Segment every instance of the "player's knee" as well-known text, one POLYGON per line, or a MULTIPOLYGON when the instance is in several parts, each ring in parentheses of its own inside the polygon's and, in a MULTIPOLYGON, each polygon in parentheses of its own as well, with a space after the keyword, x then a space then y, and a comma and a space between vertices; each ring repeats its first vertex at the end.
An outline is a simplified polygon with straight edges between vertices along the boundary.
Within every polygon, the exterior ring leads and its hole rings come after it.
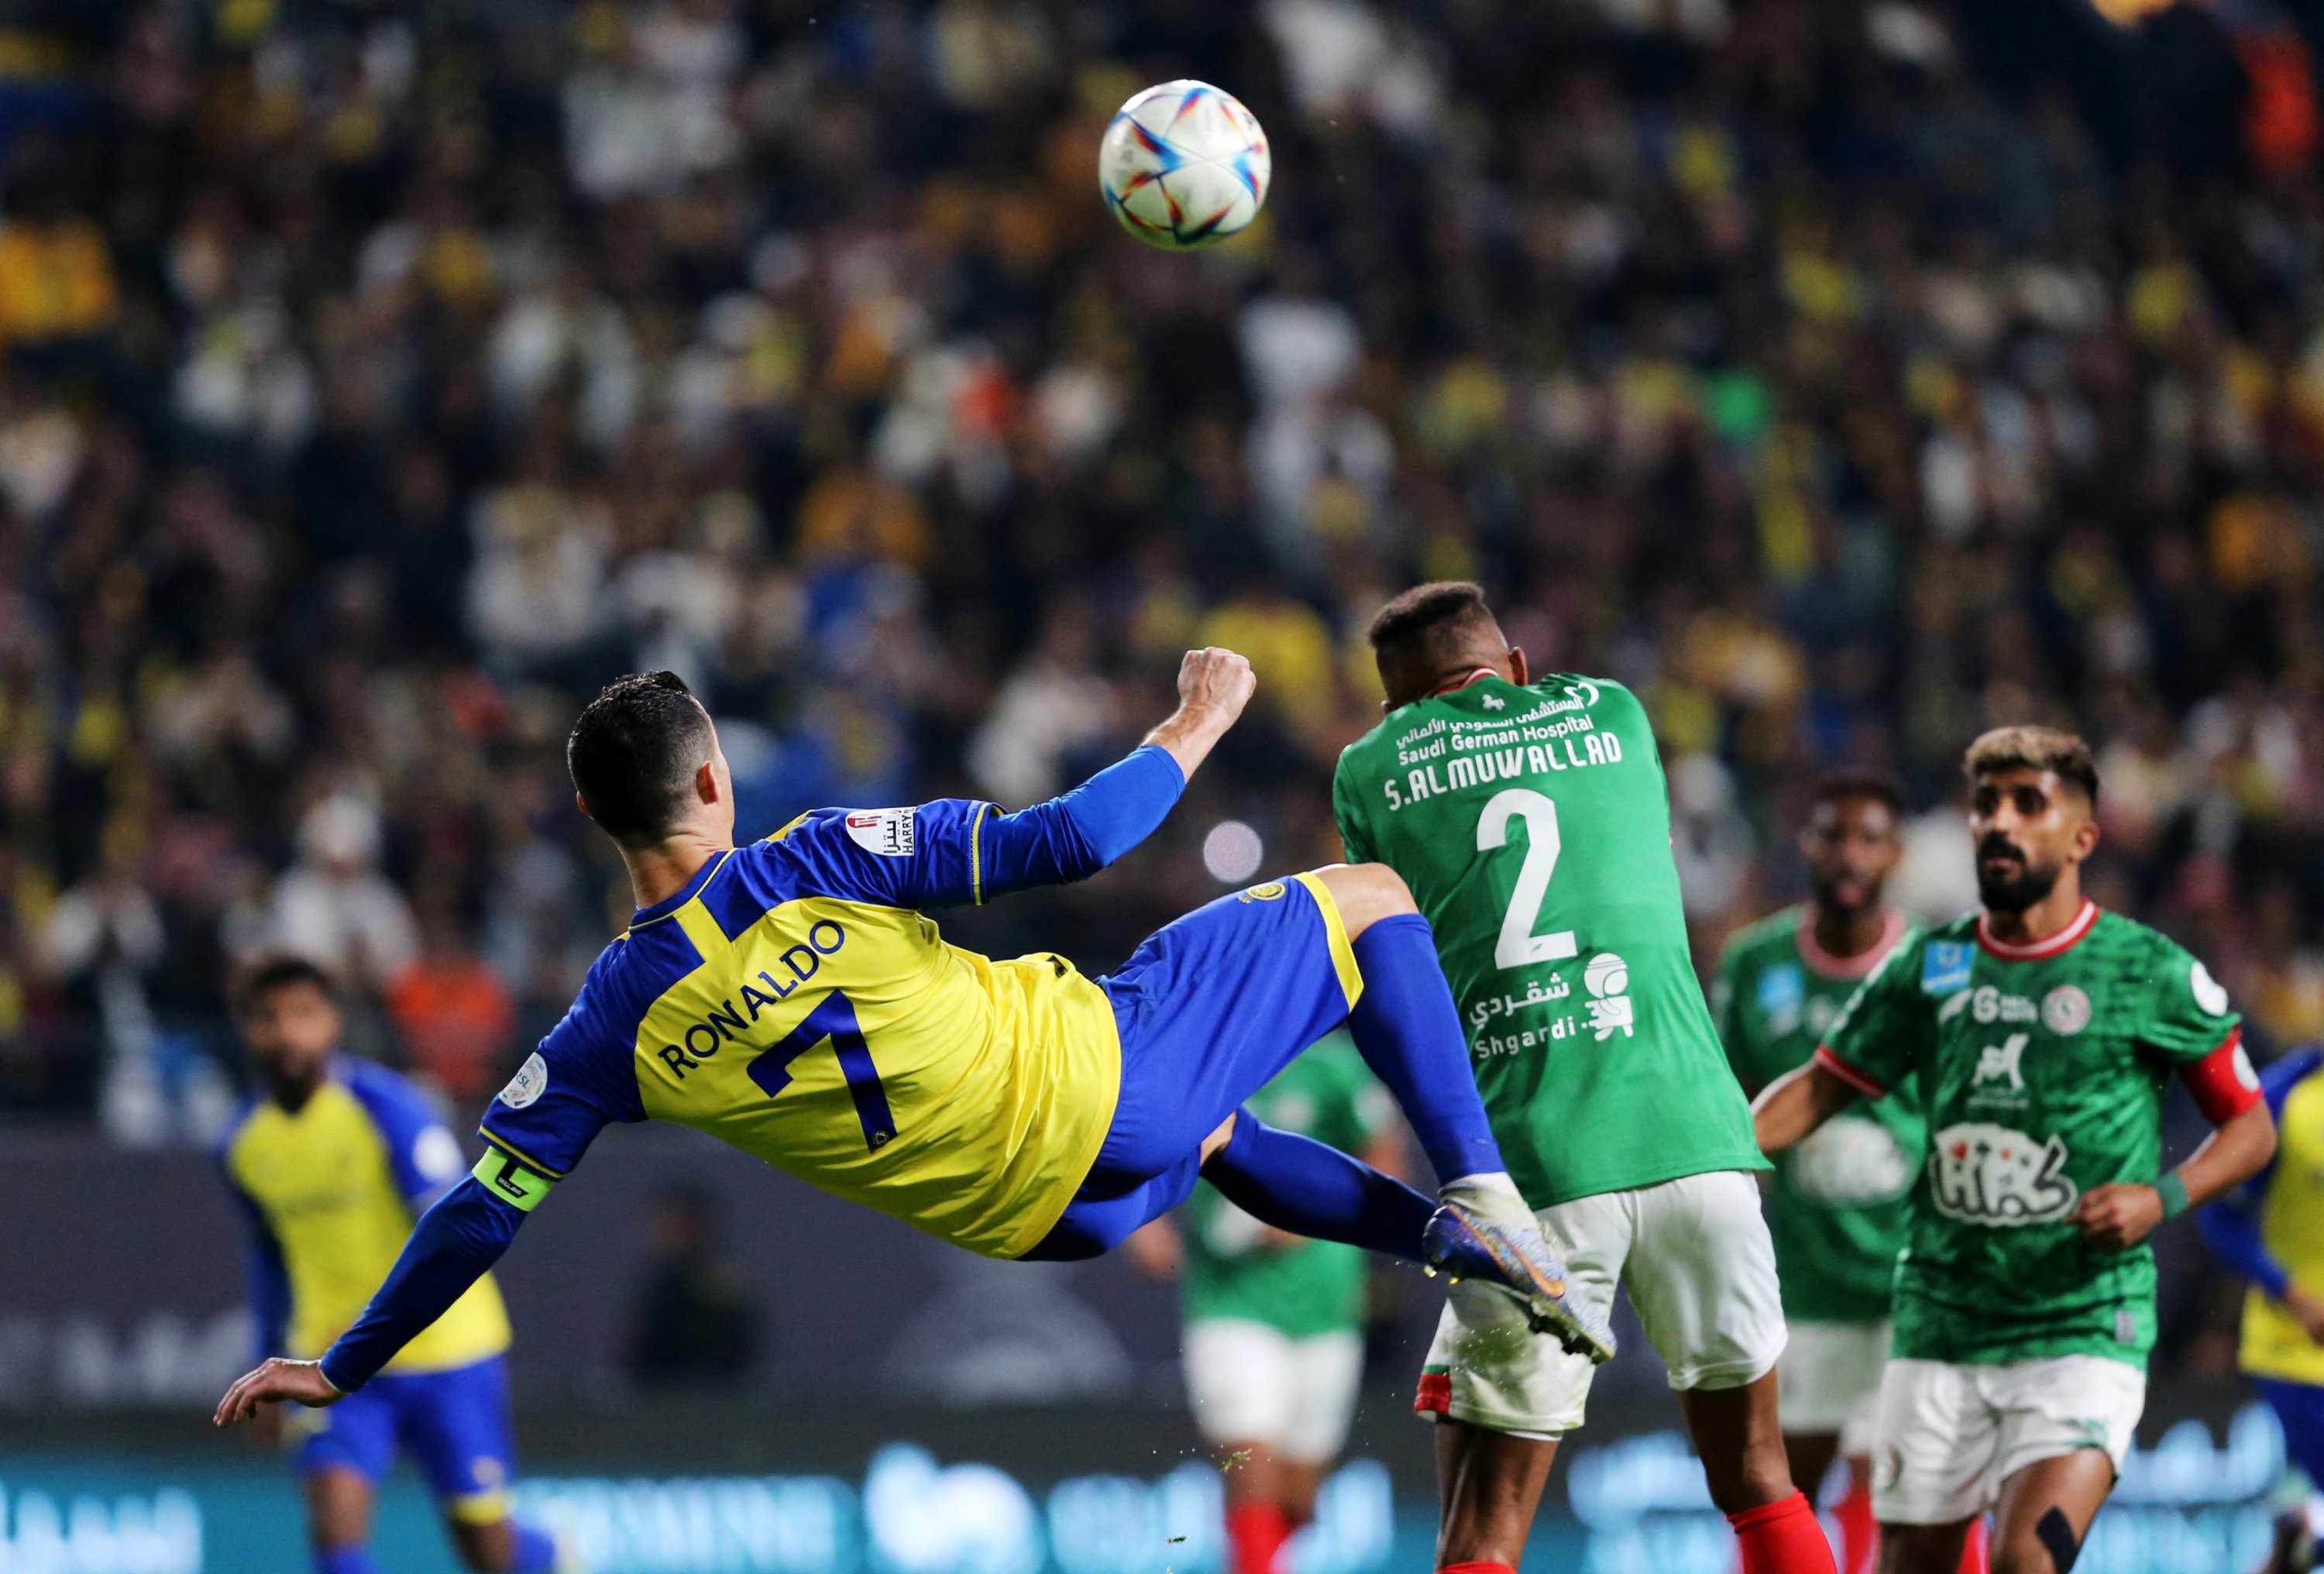
POLYGON ((2069 1574, 2079 1560, 2080 1540, 2063 1511, 2052 1505, 2031 1523, 2017 1523, 1996 1536, 1988 1555, 1989 1574, 2069 1574))
POLYGON ((1395 915, 1418 911, 1408 887, 1396 870, 1381 862, 1333 866, 1315 872, 1331 893, 1351 941, 1374 923, 1395 915))

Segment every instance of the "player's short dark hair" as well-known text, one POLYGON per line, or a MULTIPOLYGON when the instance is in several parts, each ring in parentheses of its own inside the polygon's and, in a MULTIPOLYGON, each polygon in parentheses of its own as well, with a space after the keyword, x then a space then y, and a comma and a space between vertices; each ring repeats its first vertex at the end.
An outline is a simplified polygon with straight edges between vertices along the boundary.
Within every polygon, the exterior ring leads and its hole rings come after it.
POLYGON ((2038 725, 2020 725, 1993 729, 1971 742, 1963 759, 1964 774, 1972 780, 2005 769, 2024 769, 2052 772, 2079 791, 2094 808, 2098 799, 2099 778, 2090 749, 2084 739, 2061 729, 2038 725))
POLYGON ((1902 820, 1909 810, 1902 786, 1888 775, 1877 771, 1857 770, 1828 773, 1817 778, 1812 789, 1810 804, 1813 807, 1855 798, 1869 799, 1886 805, 1894 819, 1902 820))
POLYGON ((1371 619, 1367 638, 1382 669, 1404 664, 1419 658, 1433 658, 1456 651, 1460 637, 1493 618, 1481 586, 1470 582, 1434 582, 1413 587, 1392 599, 1371 619))
POLYGON ((318 963, 307 957, 288 953, 277 953, 261 957, 242 969, 231 982, 228 991, 229 1007, 237 1017, 247 1017, 276 991, 297 985, 308 985, 336 1004, 337 990, 331 975, 318 963))
POLYGON ((697 769, 709 756, 712 729, 707 716, 678 674, 664 670, 622 677, 603 689, 582 711, 568 737, 567 758, 569 774, 587 813, 604 831, 623 845, 646 845, 664 839, 678 824, 697 769))

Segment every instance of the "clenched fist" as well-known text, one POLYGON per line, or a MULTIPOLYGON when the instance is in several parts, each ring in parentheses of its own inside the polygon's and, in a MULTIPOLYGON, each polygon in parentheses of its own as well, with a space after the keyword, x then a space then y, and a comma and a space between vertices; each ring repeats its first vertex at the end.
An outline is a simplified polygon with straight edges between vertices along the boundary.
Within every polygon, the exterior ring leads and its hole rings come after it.
POLYGON ((1199 712, 1215 720, 1222 732, 1239 717, 1255 691, 1256 677, 1246 658, 1223 648, 1207 647, 1185 653, 1177 679, 1182 711, 1199 712))

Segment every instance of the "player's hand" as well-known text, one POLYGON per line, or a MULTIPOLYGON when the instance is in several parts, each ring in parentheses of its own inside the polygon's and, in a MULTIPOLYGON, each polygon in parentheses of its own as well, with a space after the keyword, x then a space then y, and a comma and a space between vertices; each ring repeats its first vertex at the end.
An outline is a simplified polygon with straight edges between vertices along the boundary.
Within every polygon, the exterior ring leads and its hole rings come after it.
POLYGON ((1239 717, 1255 691, 1256 678, 1248 660, 1238 653, 1215 646, 1185 652, 1177 679, 1182 711, 1204 717, 1222 730, 1239 717))
POLYGON ((1166 1216, 1149 1221, 1125 1238, 1121 1247, 1134 1268, 1144 1276, 1159 1280, 1174 1278, 1182 1269, 1185 1253, 1182 1239, 1173 1221, 1166 1216))
POLYGON ((214 1425, 222 1428, 255 1418, 261 1405, 270 1401, 289 1401, 317 1409, 335 1404, 345 1395, 323 1376, 318 1361, 299 1361, 277 1358, 269 1359, 236 1381, 226 1393, 214 1414, 214 1425))
POLYGON ((2101 1248, 2122 1249, 2139 1244, 2160 1224, 2164 1217, 2162 1200, 2153 1185, 2116 1183, 2101 1185, 2086 1193, 2075 1211, 2074 1221, 2086 1242, 2101 1248))
POLYGON ((2296 1284, 2287 1287, 2283 1302, 2311 1341, 2324 1346, 2324 1296, 2319 1296, 2296 1284))
POLYGON ((1184 778, 1191 778, 1217 741, 1240 715, 1254 692, 1256 680, 1245 658, 1221 648, 1208 647, 1185 653, 1177 680, 1180 704, 1174 714, 1145 737, 1144 742, 1163 749, 1174 758, 1184 778))

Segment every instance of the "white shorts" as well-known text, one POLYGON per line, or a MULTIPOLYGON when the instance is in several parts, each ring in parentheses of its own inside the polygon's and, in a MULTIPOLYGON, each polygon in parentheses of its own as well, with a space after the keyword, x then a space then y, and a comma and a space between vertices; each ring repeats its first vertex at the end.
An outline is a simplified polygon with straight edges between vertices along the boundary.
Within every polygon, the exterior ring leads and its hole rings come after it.
MULTIPOLYGON (((1786 1341, 1777 1275, 1756 1180, 1747 1173, 1724 1170, 1563 1202, 1536 1215, 1568 1267, 1568 1296, 1609 1313, 1618 1284, 1627 1285, 1648 1339, 1667 1364, 1670 1386, 1677 1390, 1731 1388, 1754 1381, 1773 1368, 1786 1341)), ((1532 1332, 1517 1297, 1497 1285, 1471 1281, 1452 1285, 1421 1379, 1416 1410, 1518 1435, 1553 1438, 1581 1426, 1594 1369, 1586 1358, 1566 1353, 1553 1339, 1532 1332)))
POLYGON ((2107 1358, 2078 1355, 1996 1365, 1976 1365, 1897 1358, 1886 1364, 1880 1392, 1873 1490, 1874 1514, 1881 1523, 1936 1525, 1967 1519, 1994 1507, 2003 1482, 2030 1465, 2086 1448, 2103 1449, 2118 1474, 2144 1406, 2146 1376, 2142 1369, 2107 1358))
POLYGON ((1363 1364, 1363 1339, 1355 1330, 1340 1330, 1297 1339, 1260 1322, 1232 1319, 1207 1319, 1188 1323, 1184 1332, 1183 1358, 1194 1417, 1204 1439, 1215 1446, 1260 1444, 1291 1462, 1328 1464, 1344 1445, 1356 1404, 1363 1364))
POLYGON ((1878 1399, 1890 1343, 1890 1326, 1886 1321, 1832 1322, 1794 1321, 1789 1324, 1789 1341, 1777 1365, 1782 1429, 1788 1434, 1839 1434, 1841 1455, 1856 1459, 1870 1454, 1874 1445, 1878 1399))

